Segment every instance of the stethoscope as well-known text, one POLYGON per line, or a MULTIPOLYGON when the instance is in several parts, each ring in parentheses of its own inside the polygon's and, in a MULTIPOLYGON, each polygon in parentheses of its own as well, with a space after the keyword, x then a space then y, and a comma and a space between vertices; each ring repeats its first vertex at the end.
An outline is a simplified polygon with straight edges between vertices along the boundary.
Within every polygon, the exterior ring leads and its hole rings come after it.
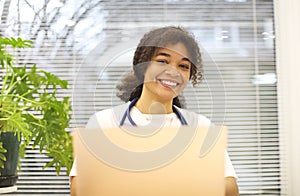
MULTIPOLYGON (((138 98, 134 98, 129 105, 124 114, 120 122, 119 126, 123 126, 127 116, 128 118, 128 119, 132 126, 137 126, 133 119, 131 118, 130 111, 134 105, 135 105, 138 100, 138 98)), ((173 105, 172 108, 174 112, 180 121, 182 125, 188 125, 187 122, 183 116, 177 108, 173 105)))

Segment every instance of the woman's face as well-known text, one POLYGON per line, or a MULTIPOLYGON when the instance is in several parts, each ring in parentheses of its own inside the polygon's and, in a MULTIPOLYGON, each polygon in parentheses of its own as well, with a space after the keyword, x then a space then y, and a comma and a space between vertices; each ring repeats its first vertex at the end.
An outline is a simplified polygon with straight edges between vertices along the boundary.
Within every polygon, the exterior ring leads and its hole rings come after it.
POLYGON ((144 78, 143 94, 145 94, 149 97, 157 101, 162 102, 170 101, 180 93, 186 86, 189 80, 190 76, 191 63, 189 59, 189 55, 186 48, 184 44, 180 43, 168 45, 164 48, 161 48, 156 51, 145 71, 144 78))

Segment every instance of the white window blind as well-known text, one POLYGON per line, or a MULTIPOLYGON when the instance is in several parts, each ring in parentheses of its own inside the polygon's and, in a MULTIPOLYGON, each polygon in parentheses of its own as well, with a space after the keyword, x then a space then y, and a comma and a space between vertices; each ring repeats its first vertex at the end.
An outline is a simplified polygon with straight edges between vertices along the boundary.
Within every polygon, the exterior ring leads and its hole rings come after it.
MULTIPOLYGON (((278 123, 277 114, 276 70, 273 21, 273 0, 187 0, 183 1, 169 0, 136 1, 132 0, 123 1, 115 0, 110 1, 90 0, 50 0, 46 1, 4 0, 0 2, 0 14, 1 18, 0 31, 1 36, 20 36, 34 41, 34 48, 23 51, 23 58, 17 59, 19 63, 36 64, 41 68, 48 70, 69 81, 70 89, 59 93, 72 96, 73 106, 73 114, 70 128, 78 126, 84 126, 90 115, 96 111, 121 103, 115 95, 115 86, 123 75, 131 69, 131 59, 137 43, 144 33, 155 27, 170 25, 179 25, 185 27, 194 33, 201 46, 204 57, 205 81, 197 88, 188 87, 183 94, 186 99, 186 108, 205 115, 217 123, 224 123, 229 127, 228 144, 228 151, 238 176, 238 183, 241 195, 281 195, 278 123)), ((46 158, 35 150, 28 148, 26 157, 22 162, 22 169, 19 174, 18 189, 17 195, 69 195, 68 177, 64 175, 56 176, 53 168, 42 170, 46 158)))

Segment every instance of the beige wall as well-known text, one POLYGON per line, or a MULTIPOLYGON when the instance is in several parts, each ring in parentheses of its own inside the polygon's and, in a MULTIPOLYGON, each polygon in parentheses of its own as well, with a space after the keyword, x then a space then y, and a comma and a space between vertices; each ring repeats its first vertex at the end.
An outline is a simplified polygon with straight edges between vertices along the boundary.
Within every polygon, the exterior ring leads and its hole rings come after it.
POLYGON ((287 189, 283 190, 283 195, 298 195, 300 192, 300 128, 300 52, 300 6, 300 0, 275 0, 275 19, 276 41, 276 52, 277 58, 278 80, 279 120, 280 133, 282 134, 282 164, 283 172, 286 168, 286 172, 281 173, 283 174, 282 178, 287 185, 287 189))

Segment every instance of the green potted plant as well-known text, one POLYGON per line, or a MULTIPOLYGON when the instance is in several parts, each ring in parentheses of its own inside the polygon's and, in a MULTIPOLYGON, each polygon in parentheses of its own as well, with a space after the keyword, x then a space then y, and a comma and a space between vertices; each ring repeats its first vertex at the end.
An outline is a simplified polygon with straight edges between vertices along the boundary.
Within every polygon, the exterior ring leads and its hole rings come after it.
POLYGON ((9 38, 0 37, 0 79, 0 148, 0 187, 9 186, 14 185, 17 177, 16 170, 19 155, 24 157, 25 149, 31 143, 32 147, 38 149, 52 159, 43 167, 54 166, 58 175, 62 167, 66 167, 68 174, 73 163, 72 144, 72 139, 68 129, 70 118, 70 112, 71 108, 70 101, 68 96, 61 98, 57 96, 58 89, 66 89, 68 85, 67 81, 60 79, 55 75, 44 70, 39 70, 36 65, 28 66, 15 64, 14 57, 9 51, 21 50, 21 48, 32 47, 32 42, 28 40, 9 38))

